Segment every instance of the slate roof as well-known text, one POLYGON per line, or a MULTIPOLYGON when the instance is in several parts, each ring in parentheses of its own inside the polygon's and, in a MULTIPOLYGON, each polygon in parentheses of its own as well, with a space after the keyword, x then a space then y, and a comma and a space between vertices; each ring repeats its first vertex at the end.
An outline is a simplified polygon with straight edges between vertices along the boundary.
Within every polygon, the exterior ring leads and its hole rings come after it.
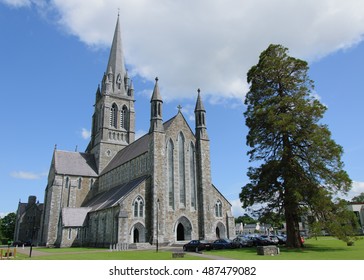
POLYGON ((96 211, 116 206, 117 204, 135 188, 139 186, 142 182, 146 180, 149 176, 143 176, 126 183, 122 184, 107 191, 96 196, 86 203, 83 207, 88 207, 92 209, 89 211, 96 211))
POLYGON ((62 223, 64 227, 82 227, 86 218, 87 214, 91 209, 92 208, 84 207, 81 207, 77 208, 62 208, 62 223))
POLYGON ((98 176, 95 159, 93 154, 76 152, 62 151, 56 150, 54 155, 55 167, 55 172, 58 174, 63 174, 79 176, 87 176, 94 177, 98 176))
MULTIPOLYGON (((115 155, 115 156, 105 168, 102 172, 101 175, 103 175, 114 169, 131 160, 147 152, 148 153, 151 134, 148 133, 143 136, 124 148, 115 155)), ((169 120, 163 124, 164 128, 164 130, 167 130, 175 118, 176 117, 174 117, 169 120)))

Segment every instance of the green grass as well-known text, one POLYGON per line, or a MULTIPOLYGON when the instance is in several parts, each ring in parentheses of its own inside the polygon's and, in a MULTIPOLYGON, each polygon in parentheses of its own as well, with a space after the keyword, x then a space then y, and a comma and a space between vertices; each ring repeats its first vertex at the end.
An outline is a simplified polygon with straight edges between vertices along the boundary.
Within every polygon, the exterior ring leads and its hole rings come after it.
MULTIPOLYGON (((40 256, 35 256, 33 255, 31 259, 38 260, 173 260, 177 260, 172 258, 172 251, 161 251, 157 252, 150 250, 140 251, 134 250, 126 251, 110 252, 105 249, 85 248, 58 248, 50 249, 46 248, 38 249, 37 247, 36 251, 40 251, 47 254, 40 256)), ((186 254, 182 260, 195 260, 204 259, 199 255, 188 255, 186 254)), ((29 256, 19 253, 17 255, 17 259, 29 260, 29 256)))
MULTIPOLYGON (((206 259, 208 254, 224 258, 242 260, 364 260, 364 238, 355 242, 354 246, 348 246, 343 242, 331 237, 322 237, 314 240, 314 238, 306 240, 304 249, 288 249, 283 246, 280 249, 280 255, 274 256, 265 256, 257 255, 256 248, 246 248, 231 250, 216 250, 205 252, 202 255, 198 254, 186 254, 182 260, 197 260, 206 259)), ((172 260, 172 252, 160 250, 158 253, 153 250, 147 250, 141 251, 137 250, 110 252, 106 249, 90 248, 34 248, 33 253, 37 251, 43 253, 42 257, 33 255, 31 259, 40 260, 172 260)), ((30 260, 28 255, 22 254, 19 249, 16 259, 30 260)))
POLYGON ((317 239, 314 238, 306 240, 304 249, 288 249, 283 246, 280 247, 280 255, 274 256, 267 256, 257 255, 256 248, 244 248, 236 250, 226 250, 205 252, 207 254, 216 255, 228 258, 243 260, 364 260, 364 239, 357 240, 353 246, 347 246, 344 242, 331 237, 321 237, 317 239))

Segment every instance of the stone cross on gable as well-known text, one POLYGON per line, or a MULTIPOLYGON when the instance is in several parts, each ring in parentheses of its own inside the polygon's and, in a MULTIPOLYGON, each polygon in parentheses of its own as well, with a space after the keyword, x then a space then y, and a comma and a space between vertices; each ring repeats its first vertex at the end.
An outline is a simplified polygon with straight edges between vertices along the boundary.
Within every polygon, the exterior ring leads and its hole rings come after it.
POLYGON ((183 106, 179 105, 177 107, 180 112, 182 108, 182 107, 183 106))

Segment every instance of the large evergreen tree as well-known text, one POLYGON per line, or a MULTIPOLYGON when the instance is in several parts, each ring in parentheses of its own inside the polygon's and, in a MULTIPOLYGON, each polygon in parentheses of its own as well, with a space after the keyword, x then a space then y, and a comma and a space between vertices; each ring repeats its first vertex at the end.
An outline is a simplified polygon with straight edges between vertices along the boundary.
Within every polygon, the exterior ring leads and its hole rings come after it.
POLYGON ((302 247, 299 230, 299 222, 302 216, 309 214, 317 219, 315 212, 319 205, 321 200, 326 202, 329 197, 337 192, 347 192, 351 186, 351 180, 343 168, 341 157, 344 150, 331 139, 331 134, 327 126, 320 123, 326 108, 313 95, 313 81, 309 79, 307 62, 288 56, 288 49, 280 45, 271 45, 261 53, 258 64, 252 67, 247 74, 247 80, 250 85, 250 89, 246 96, 245 102, 247 108, 244 114, 249 131, 247 137, 247 145, 251 148, 248 152, 251 162, 257 162, 255 166, 249 167, 248 171, 249 183, 242 188, 240 199, 245 209, 255 204, 260 204, 262 213, 274 212, 278 215, 284 215, 287 229, 287 247, 302 247))

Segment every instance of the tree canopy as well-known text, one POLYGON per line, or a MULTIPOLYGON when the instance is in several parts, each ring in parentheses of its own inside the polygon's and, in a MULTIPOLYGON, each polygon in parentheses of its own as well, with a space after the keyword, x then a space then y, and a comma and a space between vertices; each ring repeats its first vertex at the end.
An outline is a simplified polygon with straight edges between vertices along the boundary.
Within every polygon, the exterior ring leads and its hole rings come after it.
POLYGON ((250 85, 250 89, 246 96, 245 103, 247 107, 244 113, 246 124, 249 129, 246 139, 249 150, 247 154, 254 165, 249 167, 247 174, 251 181, 242 188, 240 199, 245 209, 255 204, 261 205, 260 214, 267 214, 273 212, 278 215, 284 215, 287 232, 287 246, 294 247, 302 246, 299 230, 299 223, 303 215, 312 215, 319 219, 315 212, 321 202, 337 192, 347 193, 351 186, 351 181, 348 175, 343 169, 344 165, 341 159, 343 148, 331 139, 331 134, 327 126, 319 122, 327 108, 313 95, 314 83, 308 76, 308 63, 288 55, 288 49, 280 45, 271 45, 260 55, 258 63, 248 71, 247 80, 250 85))
POLYGON ((1 218, 0 223, 0 236, 3 238, 9 239, 13 239, 15 227, 16 218, 16 214, 14 213, 10 213, 5 216, 6 217, 1 218))
POLYGON ((359 195, 352 198, 352 202, 360 203, 364 203, 364 193, 360 193, 359 195))

